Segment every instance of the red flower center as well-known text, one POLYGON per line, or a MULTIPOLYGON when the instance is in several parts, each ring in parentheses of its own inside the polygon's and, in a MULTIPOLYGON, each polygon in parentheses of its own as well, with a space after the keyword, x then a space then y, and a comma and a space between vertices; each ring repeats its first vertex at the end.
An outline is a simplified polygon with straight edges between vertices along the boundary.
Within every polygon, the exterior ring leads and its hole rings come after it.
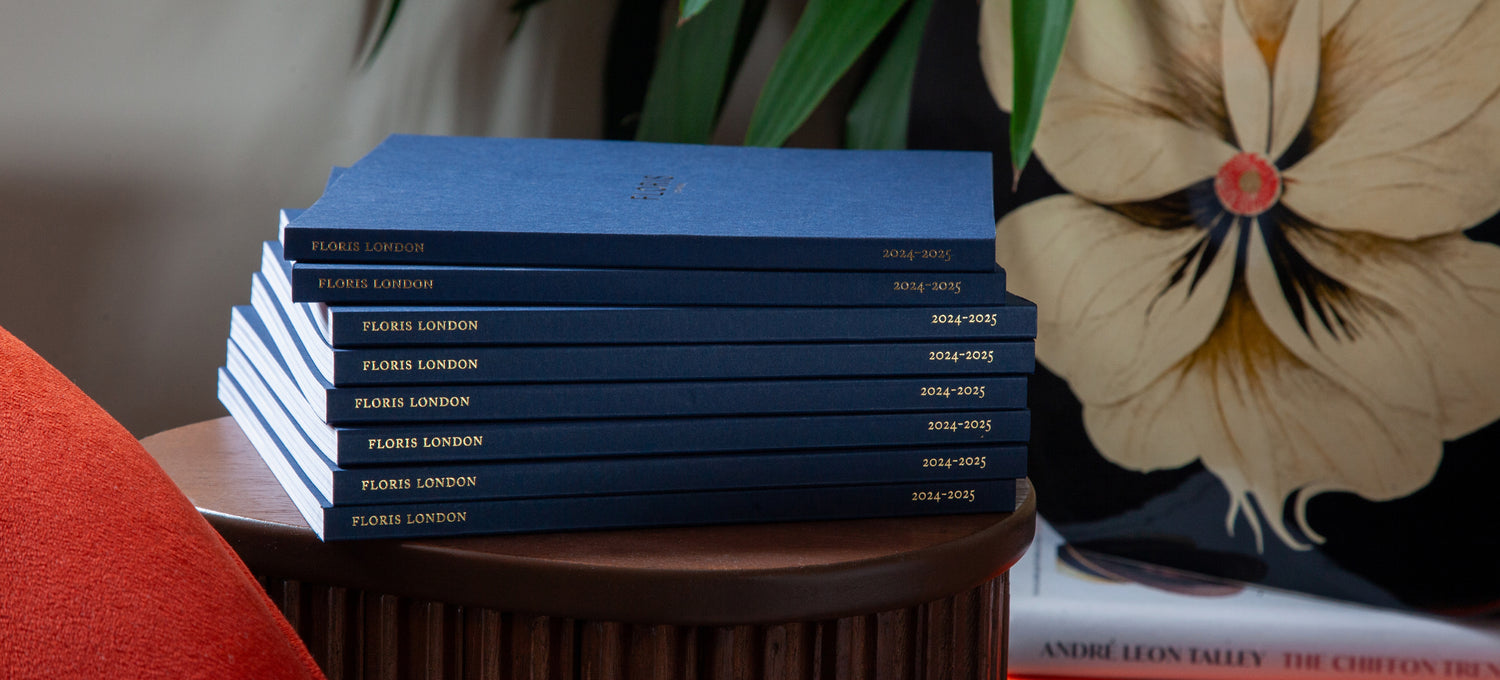
POLYGON ((1242 216, 1252 216, 1260 214, 1276 203, 1280 196, 1282 185, 1278 171, 1265 156, 1257 153, 1243 152, 1233 157, 1219 169, 1214 184, 1216 195, 1227 210, 1242 216))

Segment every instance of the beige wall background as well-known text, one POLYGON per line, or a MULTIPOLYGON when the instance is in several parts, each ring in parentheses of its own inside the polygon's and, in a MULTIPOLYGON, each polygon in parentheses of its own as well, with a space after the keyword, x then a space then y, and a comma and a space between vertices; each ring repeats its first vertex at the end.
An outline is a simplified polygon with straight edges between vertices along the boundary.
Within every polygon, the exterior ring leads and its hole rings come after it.
POLYGON ((215 368, 223 363, 230 305, 247 303, 251 273, 258 267, 259 241, 275 238, 277 208, 314 201, 330 165, 350 163, 390 132, 582 137, 598 136, 602 64, 612 3, 551 0, 533 12, 512 44, 497 50, 514 25, 508 2, 438 0, 409 4, 372 69, 357 68, 374 13, 364 2, 272 2, 204 3, 176 0, 105 3, 69 1, 10 4, 0 26, 0 325, 33 347, 138 436, 224 413, 215 396, 215 368))
MULTIPOLYGON (((307 206, 317 197, 330 166, 350 164, 391 132, 541 137, 597 137, 601 132, 603 66, 614 3, 607 0, 548 0, 530 12, 518 33, 507 0, 430 0, 407 3, 373 67, 359 68, 383 0, 211 3, 169 0, 104 3, 60 0, 10 5, 0 23, 0 325, 38 351, 138 436, 224 414, 215 396, 215 369, 223 363, 231 305, 248 303, 251 273, 258 267, 260 241, 275 238, 278 208, 307 206)), ((772 1, 728 100, 715 142, 732 144, 742 139, 758 90, 802 8, 802 0, 772 1)), ((842 85, 788 145, 835 144, 850 89, 842 85)))

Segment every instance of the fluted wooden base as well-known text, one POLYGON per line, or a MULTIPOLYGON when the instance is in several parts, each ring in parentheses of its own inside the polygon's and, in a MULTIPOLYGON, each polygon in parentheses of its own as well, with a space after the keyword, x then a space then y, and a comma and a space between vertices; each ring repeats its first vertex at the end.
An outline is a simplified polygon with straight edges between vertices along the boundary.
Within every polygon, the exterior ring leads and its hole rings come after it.
POLYGON ((1007 577, 1003 575, 967 592, 914 607, 824 621, 726 627, 654 625, 524 615, 287 580, 262 581, 331 680, 351 678, 394 678, 511 680, 548 678, 725 680, 757 678, 794 680, 808 678, 848 679, 1004 678, 1007 577))
POLYGON ((857 680, 868 678, 1004 678, 1009 569, 1022 554, 1034 535, 1035 499, 1021 479, 1022 504, 1013 513, 514 535, 423 540, 322 542, 316 537, 233 420, 224 418, 173 429, 142 440, 146 448, 257 576, 331 678, 706 678, 819 678, 857 680))

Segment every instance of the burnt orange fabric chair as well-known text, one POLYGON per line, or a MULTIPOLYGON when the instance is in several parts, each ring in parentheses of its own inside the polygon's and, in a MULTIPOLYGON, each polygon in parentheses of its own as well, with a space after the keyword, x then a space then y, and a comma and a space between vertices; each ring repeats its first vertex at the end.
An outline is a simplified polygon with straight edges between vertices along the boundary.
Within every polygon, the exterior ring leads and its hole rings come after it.
POLYGON ((323 677, 300 640, 237 557, 129 433, 65 377, 4 329, 0 329, 0 678, 318 678, 323 677))

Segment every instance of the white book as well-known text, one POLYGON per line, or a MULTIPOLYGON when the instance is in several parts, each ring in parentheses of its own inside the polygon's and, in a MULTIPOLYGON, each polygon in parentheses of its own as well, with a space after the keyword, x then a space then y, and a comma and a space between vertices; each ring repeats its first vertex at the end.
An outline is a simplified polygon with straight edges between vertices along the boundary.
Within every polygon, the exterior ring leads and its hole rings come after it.
POLYGON ((1500 678, 1500 621, 1466 621, 1385 609, 1250 586, 1218 583, 1106 558, 1099 562, 1067 551, 1062 537, 1043 520, 1038 521, 1037 536, 1027 554, 1011 570, 1009 669, 1013 676, 1090 677, 1213 680, 1227 678, 1335 678, 1346 680, 1413 678, 1500 678), (1181 592, 1108 577, 1108 573, 1127 574, 1133 572, 1155 576, 1144 578, 1181 592))

